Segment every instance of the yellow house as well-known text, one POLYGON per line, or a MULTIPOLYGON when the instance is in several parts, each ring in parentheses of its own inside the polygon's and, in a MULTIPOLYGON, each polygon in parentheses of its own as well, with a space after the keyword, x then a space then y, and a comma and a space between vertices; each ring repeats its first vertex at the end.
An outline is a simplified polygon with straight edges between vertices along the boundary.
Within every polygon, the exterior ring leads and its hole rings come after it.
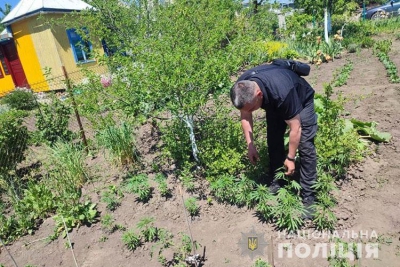
MULTIPOLYGON (((69 73, 76 73, 83 66, 101 73, 106 72, 104 68, 98 66, 96 60, 93 55, 104 53, 100 42, 96 43, 84 41, 75 29, 69 29, 59 26, 50 27, 45 21, 62 17, 67 13, 93 8, 88 4, 79 0, 21 0, 1 22, 7 29, 0 34, 0 96, 18 87, 28 87, 37 92, 51 90, 63 89, 64 69, 69 73), (56 78, 59 82, 53 82, 56 78)), ((68 75, 77 82, 82 76, 68 75)))

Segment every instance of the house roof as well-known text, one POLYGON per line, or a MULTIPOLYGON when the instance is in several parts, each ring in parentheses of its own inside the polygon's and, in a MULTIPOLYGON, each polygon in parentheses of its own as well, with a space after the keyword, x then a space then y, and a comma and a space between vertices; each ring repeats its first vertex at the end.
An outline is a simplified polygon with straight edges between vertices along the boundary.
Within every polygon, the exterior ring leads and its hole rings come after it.
POLYGON ((80 0, 21 0, 11 11, 1 22, 6 25, 8 25, 14 22, 30 16, 32 16, 41 12, 65 12, 78 11, 90 8, 93 8, 90 5, 80 0))

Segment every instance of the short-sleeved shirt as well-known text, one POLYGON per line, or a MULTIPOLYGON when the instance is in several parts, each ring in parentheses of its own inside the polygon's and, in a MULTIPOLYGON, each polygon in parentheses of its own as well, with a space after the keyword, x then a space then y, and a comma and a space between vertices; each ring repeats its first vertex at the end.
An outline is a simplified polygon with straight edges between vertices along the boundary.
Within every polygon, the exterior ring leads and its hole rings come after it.
POLYGON ((257 83, 263 94, 263 102, 261 107, 268 112, 272 112, 276 116, 280 117, 284 120, 290 120, 301 112, 306 105, 313 101, 314 94, 314 90, 304 79, 294 72, 292 70, 270 64, 272 65, 261 65, 247 71, 240 76, 238 80, 250 80, 257 83))

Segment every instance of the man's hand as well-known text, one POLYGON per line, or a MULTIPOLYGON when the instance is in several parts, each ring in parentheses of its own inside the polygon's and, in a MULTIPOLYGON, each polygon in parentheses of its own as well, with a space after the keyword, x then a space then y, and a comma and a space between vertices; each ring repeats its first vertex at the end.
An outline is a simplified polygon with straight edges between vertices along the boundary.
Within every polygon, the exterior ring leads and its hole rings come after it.
POLYGON ((284 167, 285 165, 286 169, 285 175, 290 176, 294 174, 295 170, 295 162, 293 161, 291 161, 287 159, 284 162, 284 167))
POLYGON ((253 143, 252 141, 248 146, 248 156, 250 161, 253 165, 256 164, 256 163, 259 159, 259 155, 256 148, 253 143))

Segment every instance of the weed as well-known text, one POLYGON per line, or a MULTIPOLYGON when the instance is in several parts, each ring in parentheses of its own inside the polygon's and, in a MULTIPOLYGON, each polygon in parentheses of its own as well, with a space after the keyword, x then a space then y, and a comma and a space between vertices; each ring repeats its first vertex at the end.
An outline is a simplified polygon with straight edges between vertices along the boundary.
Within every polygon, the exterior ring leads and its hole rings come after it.
POLYGON ((258 258, 252 266, 253 267, 271 267, 270 263, 269 265, 268 262, 265 261, 260 258, 259 259, 258 258))
POLYGON ((141 238, 131 230, 129 230, 122 234, 122 240, 124 244, 129 250, 133 251, 137 248, 141 246, 142 244, 141 238))
POLYGON ((173 261, 178 264, 182 264, 182 266, 186 266, 185 260, 187 256, 197 250, 200 246, 197 242, 193 242, 189 236, 183 233, 179 233, 181 234, 181 242, 179 246, 179 251, 174 252, 173 261))
POLYGON ((256 209, 264 219, 268 221, 274 217, 273 212, 273 208, 276 204, 276 198, 271 194, 269 189, 267 186, 263 185, 258 185, 256 189, 254 191, 250 193, 249 198, 253 206, 254 204, 256 209))
POLYGON ((126 227, 120 224, 116 224, 115 227, 117 230, 122 231, 126 231, 126 227))
POLYGON ((192 217, 198 215, 200 209, 198 205, 196 203, 196 198, 192 197, 190 197, 185 200, 184 205, 187 210, 192 217))
POLYGON ((400 245, 397 245, 396 247, 396 251, 395 255, 398 256, 400 256, 400 245))
POLYGON ((58 142, 48 149, 47 161, 45 165, 48 172, 48 184, 52 190, 56 192, 56 196, 62 196, 64 192, 69 189, 74 190, 81 188, 83 184, 87 181, 89 176, 87 168, 84 161, 84 154, 80 147, 76 145, 67 143, 58 142))
POLYGON ((138 222, 137 227, 140 231, 141 235, 144 237, 144 241, 147 242, 152 242, 157 240, 158 238, 158 228, 154 227, 154 218, 148 217, 144 217, 146 218, 143 218, 138 222))
MULTIPOLYGON (((240 206, 241 205, 246 205, 250 207, 254 205, 254 200, 256 200, 254 195, 251 198, 251 193, 256 187, 256 183, 252 180, 246 177, 241 177, 241 178, 237 183, 237 189, 235 194, 236 196, 236 204, 240 206)), ((257 199, 264 199, 264 196, 258 196, 257 199)), ((265 197, 266 200, 269 197, 265 197)))
POLYGON ((172 241, 173 237, 173 234, 166 230, 162 228, 158 229, 158 240, 151 248, 150 252, 150 256, 153 257, 155 250, 159 249, 158 250, 158 254, 157 252, 159 262, 165 264, 167 259, 166 258, 166 257, 162 255, 162 252, 166 249, 174 245, 172 241))
POLYGON ((349 44, 347 47, 348 52, 350 53, 354 53, 358 51, 359 47, 357 44, 351 43, 353 44, 349 44))
POLYGON ((393 242, 393 241, 392 237, 383 235, 379 235, 376 240, 376 241, 379 245, 379 249, 381 244, 387 245, 391 245, 393 242))
POLYGON ((276 222, 277 226, 281 229, 287 229, 290 231, 295 231, 299 229, 303 223, 302 216, 305 212, 300 198, 297 193, 293 193, 293 191, 300 190, 300 185, 295 181, 291 181, 291 183, 278 191, 277 199, 278 203, 274 210, 274 215, 276 218, 276 222))
POLYGON ((102 197, 102 201, 106 203, 106 208, 111 211, 113 211, 117 209, 120 206, 121 202, 121 196, 123 196, 122 192, 115 187, 117 186, 111 185, 107 191, 103 192, 102 197))
POLYGON ((333 253, 328 256, 328 260, 331 267, 356 267, 356 265, 351 265, 348 259, 344 256, 353 248, 349 248, 349 244, 337 238, 334 241, 334 251, 333 251, 331 246, 331 253, 333 253))
POLYGON ((166 177, 163 174, 159 173, 155 176, 155 180, 158 184, 158 189, 160 192, 161 196, 165 197, 166 198, 170 197, 172 195, 171 193, 171 189, 168 188, 167 181, 166 177))
POLYGON ((108 239, 108 237, 106 236, 101 236, 99 240, 99 242, 106 242, 108 239))
POLYGON ((191 166, 189 165, 181 170, 180 175, 180 180, 181 180, 183 185, 189 193, 190 192, 194 192, 195 190, 195 186, 194 179, 192 171, 190 171, 191 166))
POLYGON ((114 221, 115 221, 111 214, 106 213, 101 219, 101 221, 102 229, 109 233, 112 233, 117 230, 117 228, 115 224, 114 226, 114 221))
POLYGON ((151 198, 152 194, 152 189, 149 184, 148 177, 146 174, 138 174, 140 175, 133 176, 130 178, 126 180, 125 186, 125 190, 130 193, 133 193, 137 195, 139 201, 144 202, 146 202, 151 198))
POLYGON ((216 179, 210 182, 210 187, 211 191, 218 201, 223 202, 227 202, 233 204, 237 203, 236 202, 235 181, 235 177, 227 175, 222 175, 224 176, 220 176, 216 179))

